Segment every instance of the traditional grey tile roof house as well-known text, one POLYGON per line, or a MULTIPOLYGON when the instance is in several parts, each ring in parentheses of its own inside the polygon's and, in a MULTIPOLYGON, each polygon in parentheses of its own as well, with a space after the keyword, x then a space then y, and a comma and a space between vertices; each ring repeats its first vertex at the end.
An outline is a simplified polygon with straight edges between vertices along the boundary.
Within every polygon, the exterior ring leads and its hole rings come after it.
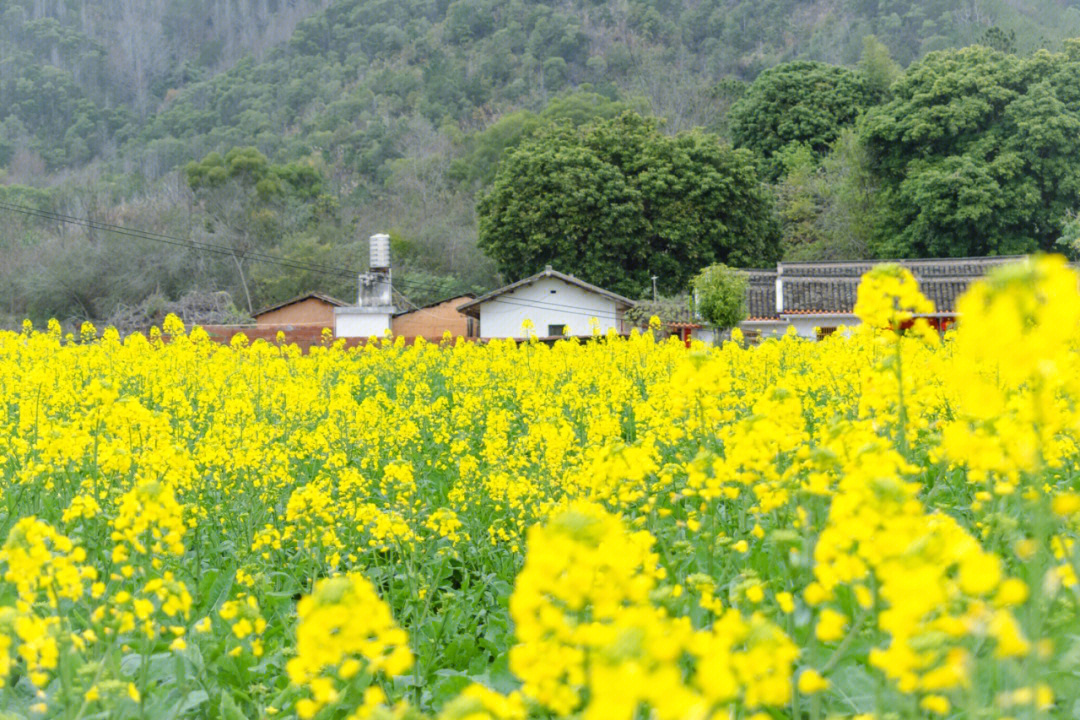
POLYGON ((741 325, 744 330, 755 331, 767 336, 782 334, 791 325, 801 337, 814 338, 831 332, 841 325, 852 326, 859 322, 853 311, 861 276, 882 262, 892 262, 908 269, 919 282, 920 290, 935 304, 936 312, 927 316, 936 327, 942 329, 956 320, 956 301, 971 284, 995 267, 1019 260, 1024 256, 809 263, 780 262, 775 269, 749 270, 748 319, 741 325))

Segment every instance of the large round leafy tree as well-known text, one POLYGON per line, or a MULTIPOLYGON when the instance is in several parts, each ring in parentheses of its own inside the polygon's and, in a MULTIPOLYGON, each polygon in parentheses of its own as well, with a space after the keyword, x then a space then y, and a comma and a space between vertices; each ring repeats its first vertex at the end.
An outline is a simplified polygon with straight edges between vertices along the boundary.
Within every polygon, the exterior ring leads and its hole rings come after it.
POLYGON ((845 127, 852 125, 871 100, 871 93, 861 75, 847 68, 807 61, 796 61, 774 67, 762 73, 731 111, 731 135, 736 146, 751 149, 765 160, 771 179, 781 174, 782 165, 774 160, 776 153, 794 143, 809 146, 818 158, 824 156, 845 127))
POLYGON ((512 281, 536 272, 548 264, 606 288, 635 297, 651 287, 651 275, 659 276, 658 287, 665 292, 681 291, 700 268, 719 262, 744 267, 774 262, 779 255, 779 234, 770 196, 763 187, 749 152, 730 148, 713 135, 696 131, 671 137, 661 134, 654 122, 631 112, 578 129, 562 126, 547 129, 521 145, 502 162, 490 190, 481 199, 478 206, 479 244, 506 278, 512 281))
POLYGON ((1052 248, 1068 215, 1080 198, 1080 46, 1073 42, 1062 55, 1040 52, 1026 59, 979 46, 931 54, 909 69, 892 87, 893 101, 869 111, 860 125, 860 135, 881 184, 882 213, 876 234, 876 252, 883 256, 966 256, 1021 253, 1052 248))

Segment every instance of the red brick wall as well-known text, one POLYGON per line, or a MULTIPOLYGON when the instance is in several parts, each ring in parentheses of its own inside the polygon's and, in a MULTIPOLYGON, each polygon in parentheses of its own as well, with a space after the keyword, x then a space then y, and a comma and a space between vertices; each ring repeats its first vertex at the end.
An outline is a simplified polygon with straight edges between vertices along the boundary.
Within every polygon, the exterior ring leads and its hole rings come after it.
MULTIPOLYGON (((203 327, 212 340, 220 344, 229 345, 236 334, 243 333, 250 343, 260 339, 270 343, 276 343, 279 330, 284 333, 286 344, 295 344, 306 352, 313 346, 319 346, 323 344, 322 329, 316 326, 214 326, 208 325, 203 327)), ((345 338, 346 347, 353 347, 365 345, 368 338, 345 338)), ((406 344, 410 345, 415 342, 416 337, 404 337, 406 344)))

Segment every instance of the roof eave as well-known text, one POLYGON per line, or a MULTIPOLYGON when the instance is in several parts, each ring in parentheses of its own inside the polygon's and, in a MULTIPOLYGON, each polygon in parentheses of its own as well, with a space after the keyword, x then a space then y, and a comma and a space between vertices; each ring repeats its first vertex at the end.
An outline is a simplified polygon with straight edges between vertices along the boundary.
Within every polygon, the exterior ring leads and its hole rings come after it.
POLYGON ((621 304, 624 310, 635 307, 636 302, 630 299, 581 280, 573 276, 567 275, 558 271, 544 269, 546 270, 492 291, 458 307, 458 312, 478 318, 479 306, 491 300, 519 289, 534 284, 542 279, 553 278, 587 291, 595 293, 614 301, 617 306, 621 304))
POLYGON ((335 307, 343 307, 348 304, 331 296, 316 292, 310 292, 289 299, 276 304, 264 307, 252 314, 253 319, 260 316, 309 299, 317 299, 335 307))

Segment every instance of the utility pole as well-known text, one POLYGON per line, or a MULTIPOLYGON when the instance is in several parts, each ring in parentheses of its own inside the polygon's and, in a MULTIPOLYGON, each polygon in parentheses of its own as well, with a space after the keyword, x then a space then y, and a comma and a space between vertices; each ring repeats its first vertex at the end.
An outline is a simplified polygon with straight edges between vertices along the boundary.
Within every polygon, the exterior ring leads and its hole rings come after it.
POLYGON ((657 299, 657 290, 656 283, 658 276, 655 275, 651 276, 652 284, 652 293, 654 303, 657 299))

